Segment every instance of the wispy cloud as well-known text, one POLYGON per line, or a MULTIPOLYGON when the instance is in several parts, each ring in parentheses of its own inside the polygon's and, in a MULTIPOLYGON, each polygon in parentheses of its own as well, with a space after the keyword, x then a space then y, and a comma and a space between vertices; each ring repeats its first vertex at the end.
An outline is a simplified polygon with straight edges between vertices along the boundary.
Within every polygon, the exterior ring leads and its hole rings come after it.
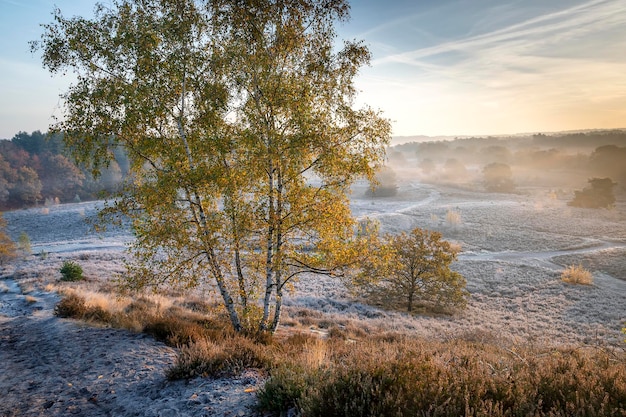
POLYGON ((443 43, 436 45, 398 54, 391 55, 375 60, 372 65, 380 65, 388 63, 399 63, 419 66, 423 64, 418 60, 435 56, 446 52, 461 51, 470 54, 483 54, 493 52, 507 52, 507 56, 515 52, 527 53, 547 42, 555 44, 595 30, 605 30, 626 23, 626 2, 620 1, 595 0, 556 12, 531 18, 521 22, 487 33, 443 43))

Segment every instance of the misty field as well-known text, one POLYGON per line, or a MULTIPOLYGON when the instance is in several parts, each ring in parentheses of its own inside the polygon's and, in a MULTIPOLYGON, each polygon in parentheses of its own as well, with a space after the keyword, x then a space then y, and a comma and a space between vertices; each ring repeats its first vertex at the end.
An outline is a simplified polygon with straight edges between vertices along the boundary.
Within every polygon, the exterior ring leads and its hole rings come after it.
MULTIPOLYGON (((462 251, 452 267, 465 277, 471 296, 467 308, 451 316, 409 314, 381 309, 367 304, 348 292, 340 280, 312 275, 302 277, 285 301, 286 309, 283 331, 297 324, 293 317, 312 314, 318 318, 305 330, 325 335, 332 322, 341 327, 353 322, 370 329, 394 330, 420 336, 444 340, 458 337, 490 341, 504 340, 552 345, 607 344, 622 346, 621 330, 626 319, 626 206, 621 200, 610 210, 579 209, 567 206, 567 197, 556 197, 551 190, 539 188, 522 189, 517 194, 495 194, 464 188, 420 183, 410 178, 400 180, 397 196, 378 198, 366 197, 366 183, 354 187, 351 204, 354 215, 379 220, 381 232, 393 233, 419 227, 443 232, 444 238, 460 246, 462 251), (592 272, 593 282, 590 286, 573 285, 561 281, 560 274, 565 267, 579 263, 592 272)), ((87 283, 78 284, 94 292, 114 290, 113 278, 123 273, 124 244, 133 238, 124 227, 111 227, 97 234, 88 223, 102 202, 53 206, 5 213, 9 232, 15 240, 23 231, 30 237, 33 254, 5 269, 4 278, 12 276, 23 286, 41 287, 58 282, 60 265, 67 259, 78 262, 84 269, 87 283)), ((212 289, 209 285, 195 290, 193 294, 173 291, 169 294, 177 297, 212 298, 212 289)))

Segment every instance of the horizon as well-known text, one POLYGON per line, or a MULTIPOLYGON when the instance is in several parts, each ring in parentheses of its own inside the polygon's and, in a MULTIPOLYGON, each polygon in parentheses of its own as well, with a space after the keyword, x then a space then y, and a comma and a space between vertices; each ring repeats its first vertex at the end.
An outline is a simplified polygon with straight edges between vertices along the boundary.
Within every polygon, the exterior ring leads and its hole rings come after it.
MULTIPOLYGON (((616 128, 600 128, 580 129, 556 131, 549 132, 545 131, 537 132, 498 133, 470 135, 468 134, 446 135, 426 135, 422 134, 400 135, 392 135, 388 146, 391 147, 398 145, 414 142, 420 142, 458 140, 474 138, 498 138, 527 137, 539 134, 550 136, 583 133, 599 132, 622 131, 626 131, 626 127, 618 127, 616 128)), ((49 132, 36 129, 33 131, 29 131, 23 130, 16 132, 10 137, 0 137, 0 141, 3 140, 10 141, 18 134, 24 132, 30 135, 38 130, 45 135, 49 132)))

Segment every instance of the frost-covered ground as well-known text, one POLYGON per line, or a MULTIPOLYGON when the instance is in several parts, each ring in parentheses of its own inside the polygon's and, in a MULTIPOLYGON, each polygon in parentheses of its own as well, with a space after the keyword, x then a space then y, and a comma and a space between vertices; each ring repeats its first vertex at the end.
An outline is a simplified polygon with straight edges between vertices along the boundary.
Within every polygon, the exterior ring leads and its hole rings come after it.
POLYGON ((565 199, 557 199, 552 191, 547 189, 521 190, 519 194, 493 194, 452 187, 428 185, 407 181, 402 183, 396 198, 365 199, 362 189, 356 189, 352 199, 354 214, 377 219, 383 232, 393 233, 418 227, 441 231, 445 238, 461 244, 462 252, 453 267, 466 277, 471 298, 467 309, 452 317, 410 316, 406 314, 381 311, 355 302, 332 280, 311 277, 298 285, 297 290, 287 302, 291 306, 318 308, 338 316, 365 320, 379 328, 404 330, 427 337, 451 338, 457 336, 509 340, 522 343, 581 344, 608 343, 623 347, 621 331, 626 321, 626 203, 620 202, 612 210, 593 210, 568 207, 565 199), (564 267, 580 263, 593 272, 594 284, 590 286, 577 286, 564 283, 559 278, 564 267))
MULTIPOLYGON (((286 299, 283 331, 299 321, 293 318, 308 315, 320 318, 304 330, 324 334, 331 323, 347 325, 352 322, 373 331, 397 330, 424 337, 443 339, 461 338, 510 344, 593 344, 625 348, 620 330, 626 320, 626 205, 622 200, 613 210, 590 210, 567 207, 565 199, 556 199, 550 190, 533 189, 510 195, 496 194, 403 181, 396 197, 372 199, 364 197, 365 186, 355 187, 351 206, 356 216, 378 219, 382 232, 393 233, 417 227, 440 230, 445 238, 456 242, 463 250, 453 267, 465 276, 471 296, 467 309, 453 316, 417 316, 381 310, 356 301, 336 278, 304 276, 286 299), (591 286, 568 285, 559 280, 563 266, 581 263, 593 272, 594 282, 591 286)), ((0 359, 4 372, 0 372, 0 412, 1 416, 132 415, 143 416, 254 415, 255 391, 263 384, 263 376, 253 373, 230 379, 166 382, 164 370, 173 363, 176 351, 142 335, 119 330, 95 328, 52 316, 52 309, 60 297, 53 292, 60 277, 59 269, 65 259, 80 262, 87 279, 81 291, 95 290, 101 303, 115 303, 115 297, 101 292, 114 291, 113 277, 124 273, 124 247, 133 237, 124 228, 110 228, 97 235, 85 221, 94 216, 101 202, 63 205, 4 213, 10 234, 16 240, 25 232, 32 243, 32 254, 0 268, 0 359)))
MULTIPOLYGON (((491 194, 469 189, 427 184, 406 180, 400 184, 398 195, 392 198, 368 198, 364 197, 365 185, 355 187, 352 197, 352 208, 355 216, 378 219, 383 233, 394 233, 416 227, 438 230, 448 239, 458 243, 463 250, 453 267, 466 277, 471 298, 467 309, 451 317, 412 316, 402 313, 384 311, 356 302, 336 279, 313 276, 303 277, 286 301, 287 313, 303 308, 318 309, 332 317, 362 320, 375 327, 403 330, 430 337, 450 338, 458 335, 508 339, 552 344, 569 343, 607 343, 619 345, 623 338, 620 332, 626 320, 626 202, 620 201, 612 210, 593 210, 568 207, 565 198, 556 198, 551 189, 522 189, 519 194, 491 194), (580 263, 593 272, 595 282, 590 286, 576 286, 560 282, 560 272, 565 266, 580 263)), ((79 260, 87 276, 100 281, 123 271, 121 260, 124 246, 132 237, 126 229, 111 228, 99 235, 84 221, 93 217, 102 203, 80 203, 4 213, 14 240, 24 231, 31 239, 33 256, 16 264, 16 279, 44 282, 58 280, 58 267, 67 258, 79 260)))

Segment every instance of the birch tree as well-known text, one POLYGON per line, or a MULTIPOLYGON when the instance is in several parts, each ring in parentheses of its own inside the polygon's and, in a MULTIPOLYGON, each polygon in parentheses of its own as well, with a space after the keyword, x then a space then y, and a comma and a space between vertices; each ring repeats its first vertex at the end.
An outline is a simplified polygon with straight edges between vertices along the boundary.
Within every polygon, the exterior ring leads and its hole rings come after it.
POLYGON ((466 289, 466 280, 462 275, 450 268, 451 264, 457 259, 458 249, 442 239, 442 235, 438 232, 415 228, 409 233, 405 232, 395 235, 385 235, 376 245, 376 251, 363 263, 360 273, 353 277, 352 283, 359 292, 364 293, 373 301, 386 306, 403 305, 409 313, 419 306, 440 310, 465 307, 469 294, 466 289))
POLYGON ((354 77, 370 58, 369 50, 359 41, 338 42, 335 26, 349 18, 349 7, 345 0, 113 0, 96 7, 94 18, 66 17, 57 9, 52 23, 45 25, 41 40, 32 43, 32 49, 41 52, 44 66, 54 73, 74 72, 76 80, 62 97, 64 113, 51 130, 64 133, 67 146, 78 161, 89 165, 96 174, 111 161, 115 148, 123 146, 129 155, 131 180, 106 212, 131 216, 136 239, 130 250, 134 255, 124 284, 130 288, 214 285, 236 331, 275 331, 280 321, 283 295, 291 283, 312 273, 339 275, 356 261, 366 242, 358 236, 348 203, 349 186, 360 177, 371 179, 384 158, 384 149, 390 139, 390 124, 379 112, 368 107, 354 109, 354 77))

